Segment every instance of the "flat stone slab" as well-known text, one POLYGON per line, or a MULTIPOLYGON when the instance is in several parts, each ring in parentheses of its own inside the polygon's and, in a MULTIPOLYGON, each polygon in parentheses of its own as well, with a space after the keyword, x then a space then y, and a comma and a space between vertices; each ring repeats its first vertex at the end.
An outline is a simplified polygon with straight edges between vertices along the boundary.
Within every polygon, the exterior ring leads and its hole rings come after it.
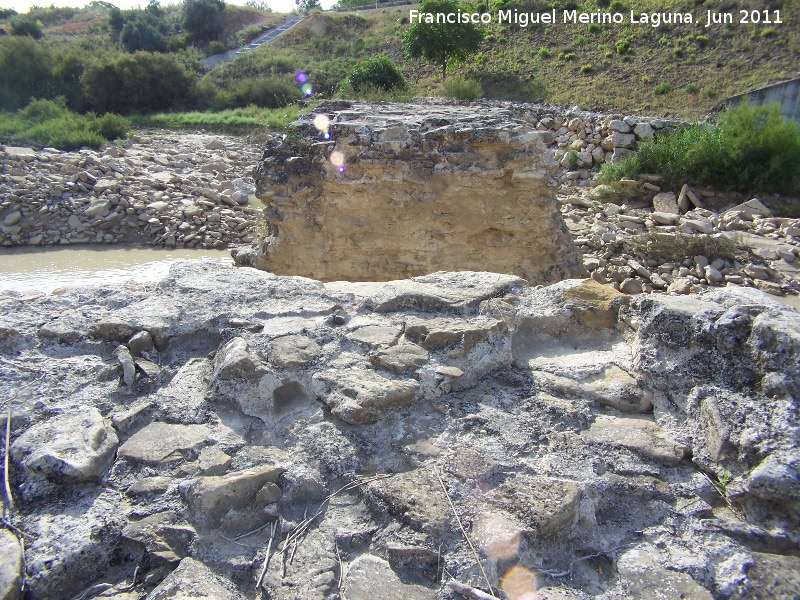
POLYGON ((492 506, 506 510, 519 520, 519 524, 526 534, 537 539, 548 536, 568 534, 577 520, 581 494, 578 484, 553 479, 522 474, 508 479, 486 495, 486 501, 492 506))
POLYGON ((245 600, 245 596, 238 592, 233 583, 216 574, 202 563, 187 557, 182 560, 177 568, 169 575, 147 596, 146 600, 210 600, 245 600))
POLYGON ((348 338, 356 342, 362 343, 374 346, 394 344, 400 336, 401 332, 397 327, 391 326, 368 325, 355 330, 349 334, 348 338))
POLYGON ((241 508, 252 504, 260 490, 268 483, 274 483, 280 475, 284 472, 283 468, 270 465, 235 472, 222 476, 206 476, 198 478, 192 486, 187 497, 188 501, 196 516, 204 519, 213 525, 217 524, 222 516, 229 510, 241 508))
POLYGON ((713 596, 706 590, 699 585, 687 574, 669 570, 658 564, 651 553, 643 549, 635 548, 622 555, 617 562, 617 567, 619 574, 630 582, 630 592, 634 598, 645 600, 712 600, 713 596))
POLYGON ((194 450, 209 439, 211 432, 209 428, 203 425, 184 425, 155 422, 144 427, 128 439, 119 449, 119 456, 130 461, 153 465, 158 465, 183 459, 186 454, 194 450))
POLYGON ((654 420, 644 417, 627 417, 623 418, 600 415, 588 430, 581 432, 581 436, 585 439, 592 442, 627 448, 644 456, 670 466, 675 466, 688 456, 689 449, 668 436, 654 420))
POLYGON ((389 512, 414 529, 438 537, 442 536, 450 527, 451 510, 439 483, 429 469, 421 468, 376 481, 368 485, 367 492, 370 497, 387 505, 389 512))
POLYGON ((13 443, 11 450, 14 460, 24 468, 29 476, 44 476, 62 483, 75 483, 97 481, 105 474, 113 461, 118 444, 118 439, 110 420, 104 418, 96 408, 85 408, 79 412, 71 412, 53 417, 30 428, 13 443))
POLYGON ((315 375, 314 379, 322 384, 323 390, 320 395, 323 402, 329 406, 334 415, 351 424, 360 424, 376 422, 386 415, 416 403, 419 384, 416 380, 395 380, 386 378, 370 370, 364 369, 334 370, 324 371, 315 375))
POLYGON ((384 600, 435 600, 438 596, 438 590, 424 586, 419 583, 410 583, 407 576, 401 579, 386 560, 373 555, 366 554, 360 556, 349 565, 343 587, 343 596, 345 600, 373 600, 377 598, 384 600))

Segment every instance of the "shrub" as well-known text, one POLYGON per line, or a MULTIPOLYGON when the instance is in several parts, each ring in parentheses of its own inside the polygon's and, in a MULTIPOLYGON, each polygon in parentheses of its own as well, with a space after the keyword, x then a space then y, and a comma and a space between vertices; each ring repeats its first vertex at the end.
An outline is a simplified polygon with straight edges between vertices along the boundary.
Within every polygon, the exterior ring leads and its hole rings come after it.
POLYGON ((663 82, 657 85, 656 85, 653 91, 654 95, 665 95, 672 91, 672 85, 666 82, 663 82))
POLYGON ((222 14, 226 5, 223 0, 184 0, 182 11, 182 22, 186 31, 196 40, 205 41, 217 38, 222 31, 224 26, 222 14))
POLYGON ((208 46, 206 50, 206 55, 211 56, 224 53, 226 50, 226 46, 221 42, 216 40, 211 42, 208 46))
POLYGON ((580 71, 581 73, 586 74, 590 73, 594 71, 594 66, 590 64, 586 65, 581 66, 580 71))
POLYGON ((735 259, 739 255, 745 254, 746 250, 735 240, 722 235, 695 234, 691 235, 676 235, 653 232, 633 240, 632 249, 635 254, 655 259, 661 262, 679 262, 700 255, 705 256, 711 261, 719 259, 735 259))
POLYGON ((272 78, 262 77, 257 79, 240 81, 232 84, 226 89, 220 90, 213 102, 212 107, 216 110, 243 108, 251 105, 266 108, 280 108, 296 102, 301 97, 301 93, 292 78, 272 78))
POLYGON ((40 26, 33 19, 20 18, 20 19, 11 19, 11 33, 16 36, 28 36, 38 40, 43 36, 43 34, 40 26))
POLYGON ((575 44, 578 45, 584 45, 588 40, 585 36, 581 35, 579 35, 576 39, 575 44))
POLYGON ((95 121, 93 128, 104 138, 108 140, 119 139, 125 138, 130 127, 130 122, 122 116, 111 113, 106 113, 95 121))
POLYGON ((685 86, 684 91, 688 94, 695 94, 699 92, 700 90, 699 86, 695 84, 689 84, 685 86))
POLYGON ((541 47, 538 52, 538 56, 541 58, 548 58, 552 56, 552 54, 549 50, 549 49, 545 47, 541 47))
POLYGON ((480 84, 476 80, 460 76, 454 76, 445 81, 441 89, 441 95, 454 98, 459 100, 472 101, 481 96, 482 92, 480 84))
POLYGON ((627 12, 628 8, 624 3, 619 0, 613 0, 608 7, 611 12, 618 12, 622 13, 627 12))
POLYGON ((87 102, 91 108, 99 112, 113 112, 123 114, 129 114, 133 112, 151 112, 181 107, 186 103, 193 80, 192 76, 174 55, 143 52, 106 57, 88 66, 82 78, 87 102))
POLYGON ((167 41, 165 37, 161 32, 153 17, 148 15, 141 15, 130 21, 126 22, 122 28, 119 39, 126 51, 131 53, 141 50, 151 52, 165 52, 167 49, 167 41))
POLYGON ((406 84, 401 72, 388 56, 381 54, 381 55, 371 58, 363 62, 350 71, 347 79, 350 85, 356 90, 366 85, 374 86, 385 91, 389 91, 393 89, 404 89, 406 84))
POLYGON ((25 106, 32 97, 45 97, 50 84, 51 74, 50 70, 53 59, 51 52, 29 37, 18 37, 6 36, 0 43, 0 109, 15 110, 25 106))
POLYGON ((125 137, 129 126, 128 121, 117 115, 108 114, 98 118, 93 113, 83 116, 69 111, 62 101, 38 100, 30 103, 15 114, 0 113, 0 136, 9 138, 17 143, 33 143, 45 146, 50 146, 64 150, 72 150, 85 146, 97 148, 108 139, 125 137))
POLYGON ((621 54, 620 55, 628 53, 630 50, 630 43, 625 40, 616 43, 615 47, 617 54, 621 54))
POLYGON ((598 33, 601 31, 601 27, 599 24, 595 23, 590 23, 588 26, 588 32, 593 34, 598 33))
POLYGON ((783 118, 778 105, 763 107, 750 106, 746 103, 725 112, 717 125, 699 124, 644 143, 637 153, 630 155, 617 165, 605 164, 601 172, 601 180, 607 182, 616 181, 623 177, 634 177, 644 172, 662 173, 667 185, 677 189, 684 182, 712 186, 718 189, 751 192, 771 192, 793 194, 800 193, 800 126, 783 118))

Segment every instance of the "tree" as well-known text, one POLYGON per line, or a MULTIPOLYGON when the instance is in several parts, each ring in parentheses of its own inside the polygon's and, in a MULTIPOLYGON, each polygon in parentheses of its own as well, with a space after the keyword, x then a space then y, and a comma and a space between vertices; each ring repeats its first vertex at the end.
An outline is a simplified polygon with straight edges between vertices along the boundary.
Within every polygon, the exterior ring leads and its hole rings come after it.
POLYGON ((127 52, 133 53, 138 50, 153 52, 163 52, 167 50, 167 41, 165 37, 159 29, 159 23, 157 18, 151 15, 145 13, 138 16, 132 20, 127 22, 122 28, 120 35, 120 42, 127 52))
POLYGON ((16 110, 26 105, 32 97, 42 98, 47 95, 47 91, 51 78, 51 66, 53 59, 51 52, 41 44, 28 37, 7 36, 0 44, 0 110, 16 110))
POLYGON ((348 76, 348 80, 353 89, 357 90, 367 85, 379 88, 385 91, 389 91, 395 88, 400 89, 404 89, 406 85, 402 74, 398 68, 386 54, 382 54, 368 59, 352 69, 348 76))
POLYGON ((300 11, 307 14, 313 10, 321 10, 322 8, 318 0, 301 0, 299 8, 300 11))
POLYGON ((38 23, 32 19, 21 18, 11 20, 11 31, 14 36, 29 36, 37 40, 43 36, 42 30, 38 23))
MULTIPOLYGON (((428 62, 441 65, 442 71, 442 81, 446 78, 447 65, 460 63, 477 51, 483 38, 483 31, 472 23, 430 23, 419 22, 413 24, 408 28, 403 37, 406 56, 410 58, 422 58, 428 62)), ((447 14, 456 14, 460 12, 460 6, 456 0, 425 0, 420 7, 420 13, 447 14)))
POLYGON ((223 12, 225 8, 224 0, 184 0, 182 13, 183 17, 183 25, 187 32, 195 39, 199 41, 209 41, 217 38, 223 29, 223 12))

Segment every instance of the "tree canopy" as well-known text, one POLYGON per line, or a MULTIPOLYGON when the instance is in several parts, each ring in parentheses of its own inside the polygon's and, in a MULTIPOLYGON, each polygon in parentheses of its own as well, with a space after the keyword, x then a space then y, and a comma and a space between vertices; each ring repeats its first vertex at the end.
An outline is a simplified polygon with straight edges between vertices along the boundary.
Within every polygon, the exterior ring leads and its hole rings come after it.
MULTIPOLYGON (((462 62, 477 51, 484 36, 483 30, 471 23, 430 23, 418 22, 412 24, 404 34, 405 54, 410 58, 422 58, 428 62, 440 65, 442 69, 442 80, 445 81, 447 64, 456 64, 462 62)), ((462 12, 458 0, 425 0, 420 7, 420 13, 440 13, 445 14, 462 12)))
POLYGON ((182 12, 184 29, 197 41, 209 41, 217 38, 223 30, 223 13, 226 5, 223 0, 184 0, 182 12))

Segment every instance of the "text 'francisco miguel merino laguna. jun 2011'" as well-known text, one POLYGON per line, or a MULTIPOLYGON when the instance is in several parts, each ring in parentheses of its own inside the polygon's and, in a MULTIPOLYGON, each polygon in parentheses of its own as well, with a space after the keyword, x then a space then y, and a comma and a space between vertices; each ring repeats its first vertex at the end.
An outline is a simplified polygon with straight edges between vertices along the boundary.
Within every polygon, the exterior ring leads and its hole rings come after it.
POLYGON ((721 24, 756 24, 771 25, 784 23, 781 10, 741 10, 730 12, 723 12, 707 10, 701 15, 696 15, 690 12, 636 12, 632 10, 627 13, 619 12, 580 12, 576 10, 551 10, 543 12, 522 12, 515 10, 499 10, 493 14, 489 12, 481 13, 456 12, 442 13, 423 12, 412 8, 409 12, 409 22, 431 24, 486 24, 494 22, 501 24, 514 24, 522 27, 541 24, 547 25, 560 23, 569 24, 607 24, 618 25, 622 24, 647 25, 655 28, 667 24, 701 24, 705 27, 721 24))

